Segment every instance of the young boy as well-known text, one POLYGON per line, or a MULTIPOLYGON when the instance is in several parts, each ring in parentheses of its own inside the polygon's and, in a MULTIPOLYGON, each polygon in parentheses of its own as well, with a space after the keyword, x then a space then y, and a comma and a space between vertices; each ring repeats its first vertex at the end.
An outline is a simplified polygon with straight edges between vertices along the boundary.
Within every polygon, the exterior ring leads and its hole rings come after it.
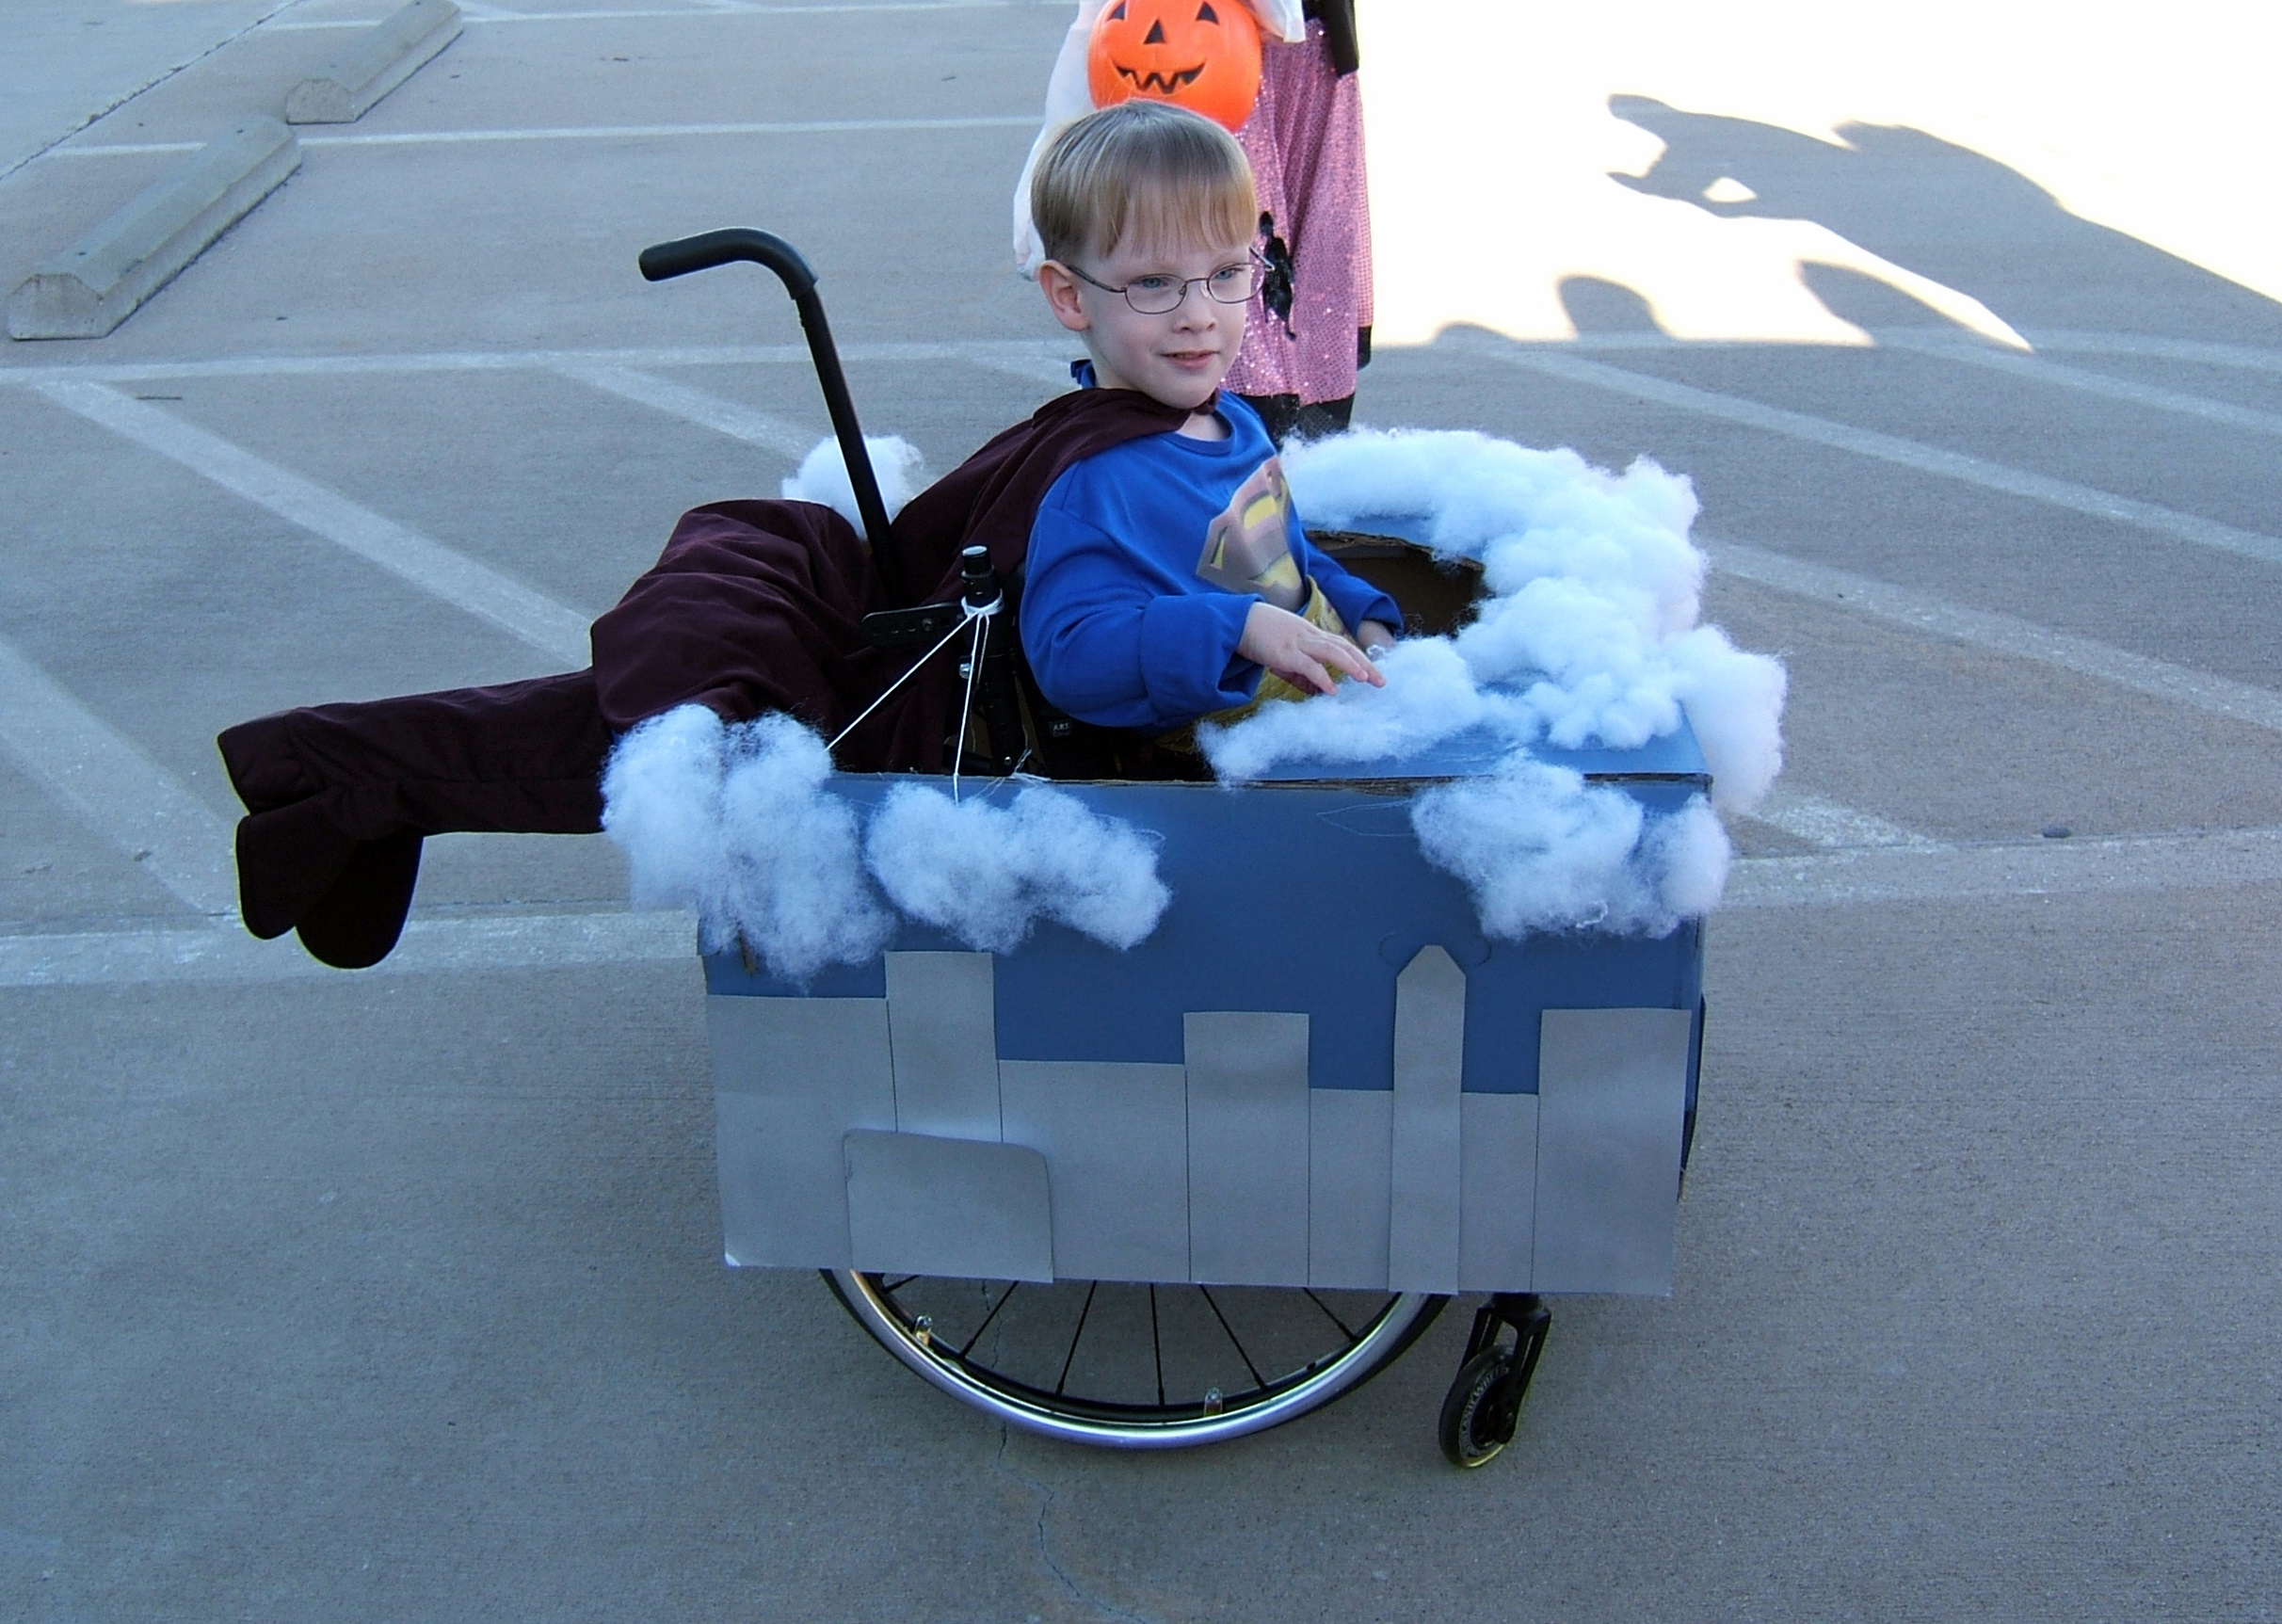
POLYGON ((1202 719, 1226 719, 1266 699, 1331 691, 1340 676, 1384 684, 1367 652, 1391 645, 1402 619, 1392 599, 1351 575, 1306 540, 1267 432, 1250 407, 1217 389, 1237 353, 1261 268, 1251 247, 1258 217, 1250 170, 1239 145, 1215 123, 1165 105, 1134 99, 1076 121, 1053 143, 1035 171, 1031 206, 1047 255, 1037 278, 1055 318, 1085 340, 1093 389, 1133 391, 1190 414, 1177 427, 1125 442, 1071 464, 1048 490, 1031 531, 1020 619, 1023 647, 1042 693, 1069 715, 1101 725, 1171 735, 1202 719))
MULTIPOLYGON (((920 601, 942 601, 958 589, 960 549, 982 544, 1003 571, 1029 557, 1021 633, 1045 694, 1079 718, 1165 735, 1265 697, 1330 690, 1336 676, 1382 681, 1356 641, 1383 647, 1399 622, 1395 605, 1305 544, 1260 420, 1215 389, 1236 351, 1253 280, 1251 180, 1241 153, 1217 125, 1139 102, 1084 120, 1057 142, 1039 173, 1040 220, 1053 260, 1040 276, 1058 317, 1087 339, 1095 387, 1059 395, 906 506, 888 539, 920 601)), ((913 656, 868 644, 862 617, 892 603, 865 541, 829 509, 800 502, 728 501, 684 513, 658 561, 592 629, 593 667, 531 682, 285 711, 228 729, 217 742, 247 812, 236 832, 242 914, 257 937, 293 930, 322 961, 350 969, 379 962, 402 930, 426 835, 458 830, 585 832, 600 828, 602 771, 614 739, 650 716, 698 702, 733 722, 772 711, 795 715, 831 737, 868 713, 836 758, 848 770, 943 770, 962 706, 955 661, 930 661, 878 705, 913 656)))

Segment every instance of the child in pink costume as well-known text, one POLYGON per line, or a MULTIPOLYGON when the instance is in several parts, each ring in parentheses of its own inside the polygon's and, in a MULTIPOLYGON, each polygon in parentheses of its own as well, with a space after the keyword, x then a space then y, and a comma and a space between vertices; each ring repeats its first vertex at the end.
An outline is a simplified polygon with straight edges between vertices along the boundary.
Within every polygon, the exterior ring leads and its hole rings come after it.
POLYGON ((1262 87, 1253 115, 1237 136, 1253 168, 1262 217, 1260 249, 1270 263, 1262 296, 1250 308, 1242 350, 1223 385, 1256 408, 1275 440, 1335 433, 1348 426, 1359 366, 1367 362, 1373 297, 1369 214, 1351 0, 1309 0, 1307 39, 1294 44, 1264 40, 1262 87))

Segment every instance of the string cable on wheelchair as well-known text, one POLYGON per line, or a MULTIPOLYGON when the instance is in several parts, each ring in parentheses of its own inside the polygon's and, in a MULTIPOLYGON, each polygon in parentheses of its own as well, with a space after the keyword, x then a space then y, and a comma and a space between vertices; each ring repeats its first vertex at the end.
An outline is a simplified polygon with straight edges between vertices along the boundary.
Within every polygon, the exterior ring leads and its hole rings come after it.
POLYGON ((1002 593, 982 606, 962 603, 962 619, 900 675, 829 741, 827 751, 835 751, 849 735, 932 658, 951 644, 972 623, 974 629, 974 641, 967 673, 966 702, 962 707, 961 728, 956 741, 953 776, 954 795, 956 798, 958 774, 963 759, 966 722, 980 665, 986 622, 999 615, 1004 601, 1002 593))
POLYGON ((985 636, 989 618, 995 613, 998 600, 987 609, 971 613, 968 618, 972 621, 974 634, 966 668, 959 725, 956 736, 951 787, 953 800, 956 805, 960 799, 960 776, 973 699, 981 671, 985 636))

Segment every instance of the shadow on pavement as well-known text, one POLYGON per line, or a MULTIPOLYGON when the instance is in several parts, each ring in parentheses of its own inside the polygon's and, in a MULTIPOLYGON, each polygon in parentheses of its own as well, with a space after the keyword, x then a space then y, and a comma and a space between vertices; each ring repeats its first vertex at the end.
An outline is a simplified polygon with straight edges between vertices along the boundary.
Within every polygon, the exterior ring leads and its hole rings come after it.
POLYGON ((1575 275, 1561 279, 1557 291, 1566 314, 1579 334, 1657 333, 1663 330, 1648 299, 1625 284, 1592 276, 1575 275))
MULTIPOLYGON (((1636 192, 1692 203, 1712 215, 1809 220, 1901 266, 1974 297, 2015 328, 2137 332, 2210 342, 2282 346, 2282 304, 2129 235, 2071 214, 2037 184, 1996 160, 1913 128, 1851 123, 1838 128, 1842 146, 1754 121, 1683 111, 1650 98, 1620 95, 1610 98, 1611 112, 1662 138, 1666 148, 1645 176, 1612 176, 1636 192)), ((1842 319, 1915 326, 1941 318, 1906 296, 1882 288, 1872 300, 1860 275, 1814 265, 1808 283, 1842 319)))

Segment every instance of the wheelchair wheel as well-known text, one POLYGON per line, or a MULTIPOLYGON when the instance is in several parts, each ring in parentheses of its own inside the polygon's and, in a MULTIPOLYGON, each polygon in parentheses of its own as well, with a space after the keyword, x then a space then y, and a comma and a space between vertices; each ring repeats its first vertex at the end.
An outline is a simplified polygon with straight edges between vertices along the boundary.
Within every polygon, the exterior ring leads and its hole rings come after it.
POLYGON ((1272 1427, 1351 1391, 1399 1356, 1431 1323, 1447 1299, 1431 1294, 1073 1281, 1040 1284, 828 1271, 825 1278, 852 1316, 903 1363, 937 1388, 1017 1427, 1067 1441, 1126 1449, 1178 1448, 1218 1441, 1272 1427))

